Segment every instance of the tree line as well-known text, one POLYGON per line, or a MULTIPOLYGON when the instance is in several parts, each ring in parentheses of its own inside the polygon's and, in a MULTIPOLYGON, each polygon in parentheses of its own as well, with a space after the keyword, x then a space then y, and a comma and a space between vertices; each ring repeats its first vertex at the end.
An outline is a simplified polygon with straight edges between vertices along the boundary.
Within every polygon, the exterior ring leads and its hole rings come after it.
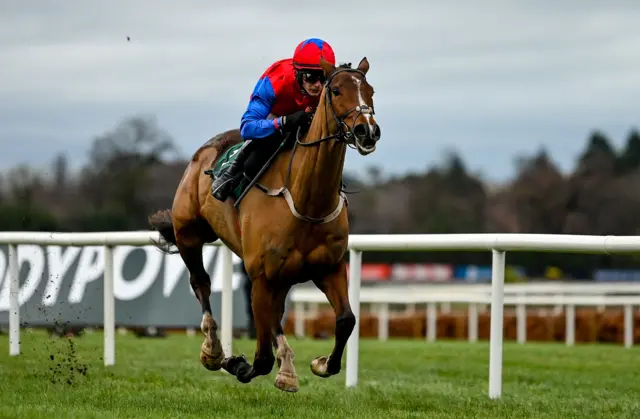
MULTIPOLYGON (((469 171, 459 155, 451 152, 441 164, 423 172, 383 178, 380 168, 371 167, 366 176, 345 175, 347 190, 356 192, 349 195, 351 232, 367 234, 518 233, 618 235, 640 235, 640 131, 631 129, 621 150, 616 150, 603 132, 595 130, 588 135, 584 149, 578 156, 575 169, 569 174, 562 174, 546 150, 540 149, 534 156, 518 157, 516 177, 500 185, 492 185, 469 171)), ((64 153, 56 156, 47 170, 38 170, 21 164, 0 174, 0 229, 4 231, 100 231, 147 230, 147 215, 158 209, 170 207, 174 193, 188 160, 179 154, 172 136, 161 128, 155 119, 135 116, 124 120, 113 129, 93 139, 88 161, 79 171, 72 173, 64 153)), ((589 277, 595 268, 640 268, 640 258, 633 256, 576 255, 552 253, 510 253, 508 257, 509 263, 523 266, 529 275, 543 275, 548 266, 558 266, 567 276, 580 278, 589 277)), ((490 252, 413 252, 403 253, 369 252, 364 254, 364 261, 438 262, 460 264, 490 264, 490 252)))

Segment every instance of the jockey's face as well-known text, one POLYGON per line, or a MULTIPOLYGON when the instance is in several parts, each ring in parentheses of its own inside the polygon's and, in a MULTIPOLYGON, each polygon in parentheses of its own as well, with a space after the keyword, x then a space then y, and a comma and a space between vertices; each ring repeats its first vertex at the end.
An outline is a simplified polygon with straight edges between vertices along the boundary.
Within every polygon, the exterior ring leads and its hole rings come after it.
POLYGON ((321 93, 325 79, 324 71, 320 70, 315 71, 309 70, 302 70, 302 87, 309 95, 314 97, 319 95, 321 93))

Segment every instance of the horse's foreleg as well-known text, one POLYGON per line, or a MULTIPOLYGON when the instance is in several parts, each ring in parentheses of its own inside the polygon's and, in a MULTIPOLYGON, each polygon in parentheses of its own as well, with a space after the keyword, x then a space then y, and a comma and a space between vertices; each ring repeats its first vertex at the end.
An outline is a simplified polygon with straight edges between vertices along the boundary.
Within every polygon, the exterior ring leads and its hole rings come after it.
POLYGON ((253 281, 252 286, 252 307, 254 315, 257 342, 253 365, 249 364, 244 356, 232 356, 224 359, 222 363, 222 367, 231 374, 236 376, 240 382, 247 383, 257 376, 268 375, 272 370, 275 359, 272 348, 272 328, 274 315, 272 294, 268 286, 266 278, 261 277, 253 281))
POLYGON ((294 353, 287 340, 284 334, 281 323, 284 312, 286 298, 289 288, 280 290, 276 298, 275 307, 277 310, 277 314, 274 319, 273 334, 273 344, 276 349, 276 358, 279 368, 274 385, 281 390, 289 392, 297 392, 299 388, 297 376, 293 362, 294 358, 294 353))
POLYGON ((348 294, 348 287, 345 261, 342 261, 338 269, 323 278, 314 279, 314 282, 319 289, 324 292, 335 313, 336 318, 335 337, 335 343, 332 353, 328 356, 323 356, 315 358, 311 363, 311 369, 314 374, 324 378, 339 373, 341 369, 341 361, 345 346, 355 326, 356 320, 349 303, 348 294))
POLYGON ((204 341, 201 347, 200 360, 203 366, 209 370, 215 371, 220 369, 224 354, 217 333, 218 326, 212 315, 210 300, 211 283, 210 278, 204 267, 202 254, 203 244, 198 240, 191 241, 183 239, 177 234, 177 246, 181 256, 190 273, 190 284, 197 298, 201 305, 203 315, 201 325, 201 329, 204 335, 204 341))

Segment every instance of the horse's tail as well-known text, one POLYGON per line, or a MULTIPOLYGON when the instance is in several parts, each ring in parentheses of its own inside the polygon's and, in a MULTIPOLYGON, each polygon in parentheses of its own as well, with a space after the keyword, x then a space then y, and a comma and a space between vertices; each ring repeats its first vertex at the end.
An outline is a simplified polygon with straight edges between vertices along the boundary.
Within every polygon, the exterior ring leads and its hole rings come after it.
POLYGON ((151 228, 159 232, 161 236, 160 242, 153 241, 156 247, 166 254, 173 254, 178 253, 178 250, 171 250, 171 247, 176 245, 176 239, 170 210, 161 210, 150 216, 148 220, 151 228))

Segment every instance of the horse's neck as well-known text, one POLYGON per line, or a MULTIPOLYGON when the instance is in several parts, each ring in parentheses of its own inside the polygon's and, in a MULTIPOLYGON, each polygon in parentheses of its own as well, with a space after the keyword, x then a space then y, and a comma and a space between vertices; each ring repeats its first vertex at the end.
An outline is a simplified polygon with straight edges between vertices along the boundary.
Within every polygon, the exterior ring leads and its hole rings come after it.
MULTIPOLYGON (((346 149, 344 144, 331 139, 311 146, 297 145, 295 151, 291 172, 290 190, 299 212, 312 217, 322 217, 333 211, 338 203, 338 196, 342 178, 346 149)), ((329 105, 325 106, 324 95, 318 106, 317 115, 314 119, 305 138, 300 142, 313 142, 332 134, 336 127, 335 121, 329 119, 325 111, 329 111, 329 105)))

